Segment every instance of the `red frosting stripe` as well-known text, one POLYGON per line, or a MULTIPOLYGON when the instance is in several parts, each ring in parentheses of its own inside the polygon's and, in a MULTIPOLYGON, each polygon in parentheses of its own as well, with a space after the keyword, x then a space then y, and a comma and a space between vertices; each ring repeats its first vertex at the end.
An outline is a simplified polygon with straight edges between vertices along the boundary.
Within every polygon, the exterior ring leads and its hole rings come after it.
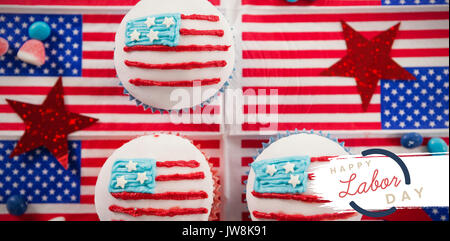
POLYGON ((190 87, 197 86, 201 86, 212 85, 216 84, 220 82, 220 78, 206 79, 189 80, 183 81, 163 81, 147 80, 136 78, 138 79, 133 79, 129 80, 130 83, 136 86, 154 86, 175 87, 190 87))
POLYGON ((320 157, 311 157, 310 160, 312 162, 326 162, 330 161, 331 158, 338 157, 336 156, 322 156, 320 157))
POLYGON ((214 61, 202 62, 197 62, 175 63, 155 64, 151 64, 135 61, 125 60, 125 64, 130 67, 135 67, 147 69, 182 69, 187 70, 199 68, 200 68, 223 67, 227 65, 227 62, 223 60, 214 61))
POLYGON ((215 22, 219 21, 219 16, 213 15, 203 15, 195 14, 187 15, 181 14, 181 19, 198 20, 204 20, 208 21, 215 22))
POLYGON ((168 209, 141 208, 127 208, 116 205, 110 205, 109 210, 113 212, 127 214, 134 217, 143 216, 167 216, 171 217, 181 215, 185 215, 204 214, 208 213, 208 209, 204 208, 182 208, 176 207, 168 209))
POLYGON ((208 35, 221 37, 224 35, 224 31, 222 30, 205 30, 187 29, 180 29, 180 34, 183 35, 208 35))
POLYGON ((191 200, 204 199, 208 198, 208 194, 206 192, 202 191, 192 191, 188 192, 176 192, 154 193, 139 193, 129 192, 111 193, 112 196, 117 199, 128 200, 144 200, 142 199, 149 200, 191 200))
POLYGON ((262 219, 268 219, 280 221, 329 221, 336 220, 347 219, 355 215, 357 214, 355 212, 341 213, 335 213, 323 214, 307 216, 299 214, 294 214, 274 213, 270 213, 255 211, 252 212, 252 213, 254 217, 262 219))
POLYGON ((151 51, 172 52, 185 52, 189 51, 193 52, 208 51, 228 51, 228 49, 232 46, 226 45, 180 45, 172 47, 163 45, 138 45, 134 46, 125 46, 124 49, 125 52, 138 51, 151 51))
POLYGON ((159 162, 161 161, 156 162, 156 166, 159 167, 164 167, 168 168, 175 167, 185 167, 196 168, 200 166, 200 164, 198 161, 194 160, 185 161, 183 160, 180 160, 176 161, 167 161, 159 162))
POLYGON ((155 177, 155 181, 172 181, 187 180, 204 179, 205 177, 204 173, 202 172, 193 172, 195 173, 179 174, 160 175, 159 175, 155 177))
POLYGON ((278 199, 294 200, 312 203, 327 203, 331 201, 321 199, 320 197, 313 195, 293 194, 270 193, 260 193, 253 191, 252 190, 252 195, 256 197, 257 198, 278 199))

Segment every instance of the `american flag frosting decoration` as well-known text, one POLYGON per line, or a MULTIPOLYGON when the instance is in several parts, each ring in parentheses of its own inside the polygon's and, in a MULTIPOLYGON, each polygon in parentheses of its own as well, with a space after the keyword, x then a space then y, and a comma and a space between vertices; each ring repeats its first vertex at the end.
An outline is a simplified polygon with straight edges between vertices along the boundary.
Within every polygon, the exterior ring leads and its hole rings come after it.
MULTIPOLYGON (((186 161, 182 160, 174 161, 162 161, 160 162, 150 158, 148 159, 141 159, 117 160, 113 165, 109 189, 112 196, 117 199, 126 200, 179 200, 177 201, 189 200, 208 199, 208 195, 204 190, 190 191, 155 192, 155 188, 158 182, 175 181, 192 180, 205 179, 204 173, 200 171, 195 172, 183 173, 183 174, 175 172, 163 175, 158 175, 158 168, 167 168, 186 167, 194 171, 199 167, 199 163, 194 160, 186 161)), ((173 207, 168 209, 149 207, 144 208, 126 207, 114 204, 109 207, 110 212, 122 213, 137 217, 146 215, 159 216, 174 216, 183 215, 204 214, 210 212, 205 208, 181 208, 173 207)))
POLYGON ((130 21, 127 23, 126 38, 126 46, 147 45, 165 45, 173 47, 178 45, 178 43, 180 32, 180 23, 181 19, 180 14, 164 14, 160 15, 155 15, 141 18, 130 21))
MULTIPOLYGON (((180 45, 180 40, 181 36, 202 36, 223 37, 225 31, 221 29, 193 29, 181 28, 181 24, 182 20, 198 21, 217 22, 221 19, 217 15, 185 14, 175 13, 173 14, 161 14, 142 17, 131 20, 126 23, 125 42, 124 52, 143 51, 176 52, 228 51, 231 45, 198 45, 194 44, 180 45)), ((214 60, 203 62, 195 61, 191 61, 175 63, 148 63, 140 61, 135 61, 127 58, 124 62, 126 66, 144 69, 177 70, 187 70, 207 68, 220 68, 225 67, 228 63, 224 60, 214 60)), ((221 78, 211 78, 187 80, 169 81, 160 81, 137 78, 129 79, 129 83, 136 86, 154 86, 177 87, 193 87, 194 85, 201 86, 218 84, 221 78)))

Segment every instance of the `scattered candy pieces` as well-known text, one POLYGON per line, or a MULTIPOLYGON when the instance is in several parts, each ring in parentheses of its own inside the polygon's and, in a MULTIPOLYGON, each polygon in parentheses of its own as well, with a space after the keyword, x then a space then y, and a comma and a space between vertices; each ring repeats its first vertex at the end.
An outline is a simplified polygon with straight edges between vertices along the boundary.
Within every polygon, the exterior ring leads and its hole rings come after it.
POLYGON ((448 152, 448 146, 446 142, 443 139, 439 138, 434 138, 430 139, 427 145, 430 153, 437 153, 448 152))
POLYGON ((50 26, 46 23, 42 21, 36 21, 38 22, 34 22, 30 27, 29 26, 28 33, 30 37, 31 38, 43 41, 44 40, 48 38, 51 32, 50 26))
POLYGON ((6 204, 7 209, 10 214, 16 216, 20 216, 24 214, 26 212, 27 208, 27 203, 24 197, 19 195, 13 195, 8 198, 6 204))
POLYGON ((402 136, 401 141, 402 146, 406 147, 407 148, 415 148, 421 146, 423 142, 423 138, 419 133, 415 133, 415 132, 413 133, 408 133, 402 136))
POLYGON ((19 50, 17 56, 18 58, 24 62, 38 66, 42 66, 45 62, 45 50, 44 45, 40 40, 32 39, 27 41, 26 41, 19 50))
POLYGON ((0 38, 0 56, 2 56, 7 52, 9 48, 9 44, 7 40, 1 37, 0 38))

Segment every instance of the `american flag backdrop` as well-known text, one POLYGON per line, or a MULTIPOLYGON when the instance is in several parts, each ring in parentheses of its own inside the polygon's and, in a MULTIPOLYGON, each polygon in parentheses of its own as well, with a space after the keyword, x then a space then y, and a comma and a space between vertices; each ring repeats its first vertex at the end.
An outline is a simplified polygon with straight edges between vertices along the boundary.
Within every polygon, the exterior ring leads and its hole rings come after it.
MULTIPOLYGON (((448 129, 448 88, 449 44, 448 5, 440 5, 443 1, 311 1, 309 5, 337 5, 332 8, 297 8, 289 7, 282 1, 242 0, 246 4, 257 6, 253 8, 249 7, 242 11, 240 27, 242 43, 242 51, 240 64, 242 72, 241 86, 247 98, 244 102, 243 111, 247 119, 235 132, 257 133, 262 130, 277 131, 300 129, 308 129, 340 131, 395 129, 448 129), (391 52, 393 59, 415 76, 419 81, 406 81, 380 80, 379 85, 393 86, 388 90, 378 87, 367 110, 363 110, 354 78, 320 76, 321 72, 331 66, 346 55, 347 50, 340 21, 344 21, 369 39, 398 23, 401 24, 391 52), (273 112, 271 122, 278 120, 278 124, 252 121, 258 113, 265 112, 273 112), (425 101, 427 105, 415 114, 412 105, 419 106, 425 101), (270 95, 278 97, 278 104, 271 104, 270 95), (255 96, 266 98, 266 103, 257 103, 255 96), (366 4, 381 5, 368 8, 364 6, 347 8, 366 4), (390 110, 392 114, 387 116, 382 112, 390 110), (409 5, 400 8, 390 5, 409 5), (383 101, 389 97, 392 101, 383 101), (273 95, 269 91, 277 91, 273 95)), ((299 1, 302 6, 307 1, 299 1)))
MULTIPOLYGON (((108 140, 103 139, 99 140, 87 140, 70 142, 69 171, 64 170, 53 156, 43 148, 27 153, 16 158, 9 158, 8 152, 12 151, 15 141, 0 141, 0 220, 47 220, 57 217, 63 217, 67 220, 98 220, 94 204, 94 192, 98 174, 103 164, 113 151, 130 140, 128 139, 108 140), (4 204, 8 196, 23 193, 30 203, 26 214, 20 217, 9 215, 4 204)), ((192 137, 194 145, 201 147, 208 157, 215 170, 219 170, 221 157, 221 140, 217 138, 192 137)))
MULTIPOLYGON (((223 216, 225 220, 249 220, 244 194, 247 166, 268 136, 259 136, 260 124, 245 123, 230 127, 232 135, 223 140, 221 134, 228 128, 218 124, 173 124, 167 115, 145 111, 129 100, 118 83, 112 62, 115 32, 124 14, 139 0, 0 0, 6 6, 0 12, 0 36, 14 39, 10 43, 12 50, 0 62, 0 181, 0 220, 46 220, 61 216, 69 220, 97 220, 94 204, 94 189, 98 173, 106 158, 117 148, 134 136, 156 131, 172 131, 189 135, 206 153, 216 168, 228 172, 223 183, 228 189, 223 216), (55 192, 42 188, 44 181, 50 185, 51 175, 58 177, 58 162, 51 158, 45 163, 45 150, 31 152, 19 157, 19 161, 9 158, 6 154, 22 134, 25 125, 6 103, 6 98, 37 104, 41 103, 62 72, 66 104, 69 110, 101 119, 96 125, 71 135, 72 152, 79 153, 71 162, 74 172, 63 173, 62 188, 58 189, 58 182, 52 183, 55 192), (47 17, 51 22, 52 34, 58 37, 57 41, 45 40, 47 59, 45 66, 32 70, 13 57, 25 39, 27 26, 32 22, 47 17), (7 194, 20 193, 23 188, 32 200, 25 215, 19 218, 9 215, 4 204, 7 194), (73 182, 64 183, 66 174, 72 182, 79 175, 77 186, 71 190, 73 182), (33 183, 37 176, 41 188, 33 183), (27 187, 31 179, 34 186, 27 187), (16 168, 21 175, 14 175, 16 168), (47 178, 43 173, 52 173, 47 178)), ((284 0, 208 0, 225 12, 236 32, 236 43, 241 50, 237 64, 239 76, 237 80, 244 90, 277 90, 279 102, 277 106, 280 123, 275 130, 304 129, 330 130, 355 153, 374 147, 384 148, 397 153, 427 151, 425 145, 417 149, 409 150, 400 146, 401 129, 413 129, 424 134, 427 140, 432 136, 441 136, 448 144, 448 129, 443 129, 448 119, 448 45, 449 30, 447 0, 300 0, 296 3, 288 3, 284 0), (362 112, 355 80, 350 78, 322 77, 317 75, 320 69, 328 68, 345 54, 346 47, 342 36, 341 19, 369 38, 401 21, 401 26, 392 52, 393 58, 418 78, 419 88, 414 88, 414 82, 403 84, 390 80, 381 80, 367 112, 362 112), (408 101, 416 107, 408 110, 408 101), (366 129, 363 135, 356 131, 366 129), (421 114, 414 115, 417 107, 421 114), (420 106, 426 101, 426 109, 420 106)), ((213 119, 223 119, 223 100, 219 98, 202 109, 212 109, 213 119)), ((448 209, 424 209, 432 220, 448 220, 448 209)), ((254 114, 252 103, 247 102, 243 107, 246 118, 254 114)), ((191 117, 201 116, 201 108, 191 112, 191 117)))

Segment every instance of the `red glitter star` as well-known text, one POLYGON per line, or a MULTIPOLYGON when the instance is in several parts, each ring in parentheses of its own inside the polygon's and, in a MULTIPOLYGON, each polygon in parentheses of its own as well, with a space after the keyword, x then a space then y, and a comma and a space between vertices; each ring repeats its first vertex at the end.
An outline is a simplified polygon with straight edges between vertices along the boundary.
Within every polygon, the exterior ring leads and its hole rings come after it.
POLYGON ((400 25, 400 23, 379 34, 371 40, 366 39, 364 36, 357 32, 346 23, 342 21, 343 32, 347 47, 347 55, 328 69, 321 73, 322 76, 331 76, 354 77, 357 83, 357 90, 361 97, 363 110, 366 111, 380 79, 417 80, 414 76, 393 60, 390 56, 391 49, 400 25))
POLYGON ((95 123, 98 119, 91 118, 67 111, 65 108, 62 81, 60 76, 55 85, 51 90, 42 105, 35 105, 7 99, 9 104, 25 123, 25 132, 10 155, 11 158, 26 152, 37 148, 44 145, 57 159, 66 170, 68 167, 68 143, 67 138, 70 133, 83 129, 95 123))

